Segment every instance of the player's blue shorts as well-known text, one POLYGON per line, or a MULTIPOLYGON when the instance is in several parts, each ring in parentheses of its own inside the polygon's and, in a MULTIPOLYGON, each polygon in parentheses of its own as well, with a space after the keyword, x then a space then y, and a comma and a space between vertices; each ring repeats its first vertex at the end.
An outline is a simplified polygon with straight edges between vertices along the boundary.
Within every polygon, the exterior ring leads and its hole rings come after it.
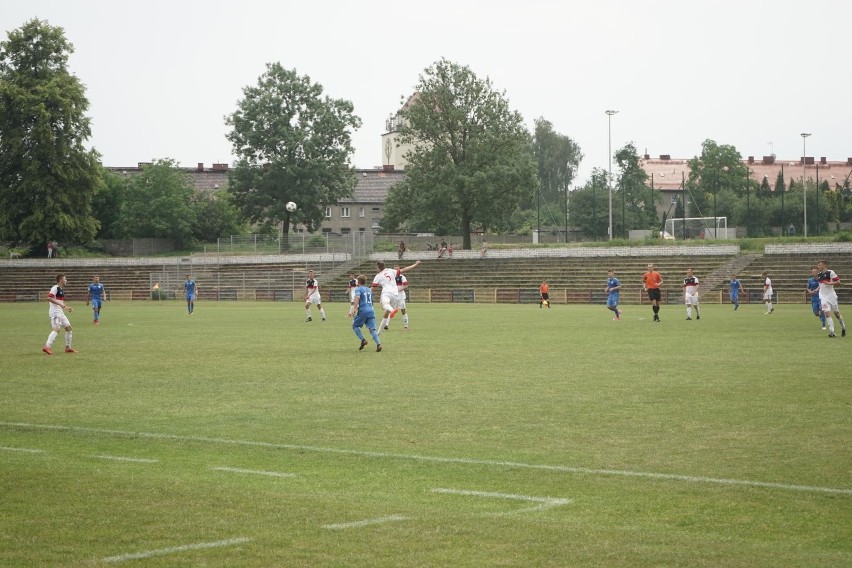
POLYGON ((736 293, 730 295, 730 299, 731 303, 738 303, 738 293, 736 293))
POLYGON ((96 309, 100 309, 102 305, 102 300, 100 299, 93 299, 95 298, 91 299, 91 303, 92 307, 96 309))
POLYGON ((353 329, 357 329, 365 325, 366 325, 369 330, 376 330, 375 313, 360 313, 356 314, 353 320, 353 329))
POLYGON ((194 294, 187 294, 186 296, 186 300, 187 302, 191 302, 195 301, 196 297, 196 295, 194 294))
POLYGON ((607 300, 607 307, 615 307, 618 305, 619 301, 619 295, 615 294, 609 294, 607 300))

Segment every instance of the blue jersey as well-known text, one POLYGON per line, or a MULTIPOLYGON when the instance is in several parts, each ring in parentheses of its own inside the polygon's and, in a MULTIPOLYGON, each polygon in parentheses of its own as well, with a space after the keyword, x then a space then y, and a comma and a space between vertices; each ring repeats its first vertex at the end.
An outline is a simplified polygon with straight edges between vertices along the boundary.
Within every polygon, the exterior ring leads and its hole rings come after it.
POLYGON ((104 296, 104 288, 103 284, 99 283, 93 283, 88 286, 88 293, 91 300, 99 302, 103 300, 104 296))
POLYGON ((613 277, 612 278, 608 278, 607 283, 607 288, 612 290, 608 293, 608 297, 618 299, 619 295, 619 290, 614 288, 620 287, 620 282, 617 278, 613 277))
POLYGON ((816 307, 820 306, 821 303, 818 291, 820 286, 819 281, 816 277, 811 277, 807 283, 807 288, 809 292, 817 291, 817 293, 812 294, 811 297, 812 306, 816 307))
POLYGON ((192 297, 194 298, 196 293, 196 282, 190 279, 184 283, 184 287, 187 298, 192 297))
POLYGON ((358 298, 358 316, 370 316, 375 317, 375 314, 373 306, 373 297, 371 288, 364 286, 358 286, 355 290, 353 298, 358 298))
POLYGON ((737 298, 739 294, 742 289, 742 284, 738 279, 734 279, 730 281, 730 298, 737 298))

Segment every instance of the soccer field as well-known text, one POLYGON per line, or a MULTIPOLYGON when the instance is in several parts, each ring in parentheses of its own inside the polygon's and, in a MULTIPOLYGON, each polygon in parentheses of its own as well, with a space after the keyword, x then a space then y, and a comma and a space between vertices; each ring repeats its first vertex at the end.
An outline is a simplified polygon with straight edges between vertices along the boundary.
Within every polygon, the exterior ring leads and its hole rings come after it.
POLYGON ((828 339, 807 305, 781 305, 769 316, 760 305, 704 305, 700 321, 687 321, 684 306, 663 305, 657 325, 648 306, 626 306, 622 322, 601 306, 410 304, 411 331, 403 333, 400 315, 382 336, 385 351, 359 350, 344 304, 325 304, 329 320, 306 323, 301 303, 198 303, 191 317, 182 302, 107 302, 97 327, 85 305, 71 301, 75 354, 63 354, 61 332, 51 358, 39 351, 50 330, 47 304, 0 304, 0 496, 0 565, 5 566, 526 566, 852 566, 852 378, 852 336, 828 339))

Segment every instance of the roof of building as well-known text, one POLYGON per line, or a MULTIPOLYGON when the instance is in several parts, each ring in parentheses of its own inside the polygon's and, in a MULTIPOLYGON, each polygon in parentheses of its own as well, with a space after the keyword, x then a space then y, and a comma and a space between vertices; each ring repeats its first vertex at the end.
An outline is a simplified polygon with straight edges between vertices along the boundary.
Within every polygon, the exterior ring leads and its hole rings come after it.
POLYGON ((341 203, 384 203, 390 190, 393 185, 405 179, 405 172, 396 170, 388 171, 379 169, 369 170, 356 170, 357 184, 354 190, 352 198, 345 198, 340 200, 341 203))
MULTIPOLYGON (((664 155, 657 159, 646 157, 639 162, 648 175, 650 184, 653 175, 654 188, 666 191, 674 191, 679 189, 683 180, 689 177, 690 170, 687 159, 673 159, 669 156, 664 155)), ((760 182, 765 177, 773 191, 779 172, 784 171, 785 184, 791 179, 801 180, 803 168, 801 157, 790 160, 778 159, 774 156, 765 156, 758 160, 751 157, 743 161, 748 167, 751 179, 760 182)), ((852 158, 842 161, 830 161, 823 157, 817 160, 813 157, 806 157, 804 166, 806 179, 828 180, 832 184, 832 178, 839 183, 848 175, 852 174, 852 158)))

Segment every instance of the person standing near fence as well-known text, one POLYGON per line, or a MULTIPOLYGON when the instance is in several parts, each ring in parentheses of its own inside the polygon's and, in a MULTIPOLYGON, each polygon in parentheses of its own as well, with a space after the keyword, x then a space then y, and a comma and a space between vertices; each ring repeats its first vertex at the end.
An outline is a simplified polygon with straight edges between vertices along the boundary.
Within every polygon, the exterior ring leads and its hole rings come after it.
POLYGON ((361 328, 366 325, 376 345, 376 351, 381 353, 382 347, 376 326, 372 292, 371 288, 366 286, 366 276, 362 274, 356 278, 357 287, 353 290, 353 302, 349 312, 349 317, 353 318, 353 330, 356 335, 361 341, 359 350, 363 350, 369 342, 364 338, 361 328))
POLYGON ((404 241, 400 241, 399 245, 398 246, 398 258, 400 261, 403 257, 403 256, 406 251, 406 245, 404 241))
POLYGON ((745 291, 740 280, 733 273, 730 277, 730 288, 729 295, 731 303, 734 304, 734 310, 737 310, 739 306, 739 293, 745 291))
POLYGON ((92 283, 88 285, 86 305, 88 306, 91 301, 93 312, 93 325, 99 325, 100 323, 99 319, 103 301, 105 298, 105 288, 99 281, 99 276, 94 274, 92 283))
POLYGON ((191 278, 191 274, 185 274, 186 280, 184 284, 184 290, 187 307, 188 315, 194 315, 194 307, 196 296, 197 296, 198 286, 195 280, 191 278))
POLYGON ((73 308, 65 304, 64 299, 64 287, 67 286, 67 279, 65 274, 60 274, 56 276, 56 283, 50 290, 48 295, 49 309, 49 315, 51 322, 52 329, 42 350, 46 355, 53 355, 52 346, 59 333, 60 329, 65 328, 65 353, 77 353, 77 350, 72 348, 72 327, 69 320, 64 312, 73 312, 73 308))
POLYGON ((761 276, 763 280, 764 290, 763 301, 766 306, 767 310, 765 313, 765 315, 771 314, 774 310, 772 303, 772 294, 773 296, 772 282, 769 277, 767 272, 763 272, 761 276))
POLYGON ((305 288, 305 300, 306 322, 312 321, 311 312, 311 305, 316 304, 320 313, 322 321, 326 321, 326 315, 322 306, 321 295, 319 289, 319 283, 314 274, 314 270, 308 270, 305 288))
POLYGON ((827 330, 827 325, 825 313, 822 311, 820 295, 819 292, 820 286, 818 277, 819 271, 817 267, 813 267, 811 271, 812 275, 807 282, 806 294, 810 297, 813 314, 820 318, 822 330, 827 330))
POLYGON ((608 277, 605 292, 608 294, 607 299, 607 309, 614 312, 615 314, 614 320, 617 321, 621 319, 621 312, 618 308, 621 284, 619 280, 615 277, 615 273, 613 269, 608 269, 608 277))
POLYGON ((686 306, 686 311, 687 315, 686 320, 692 320, 692 310, 694 306, 696 314, 696 320, 700 320, 699 301, 698 291, 699 287, 699 283, 698 278, 693 275, 693 270, 690 266, 687 270, 686 276, 683 281, 684 295, 684 302, 686 306))
POLYGON ((663 279, 660 273, 656 271, 653 263, 648 263, 647 268, 647 272, 643 274, 643 288, 647 293, 648 297, 652 304, 653 318, 653 322, 660 322, 659 313, 660 309, 661 293, 660 287, 663 282, 663 279))
POLYGON ((838 298, 834 287, 840 283, 838 275, 832 270, 828 268, 828 263, 824 260, 820 260, 818 264, 819 274, 818 273, 819 286, 819 295, 821 302, 821 308, 825 316, 829 331, 829 338, 835 337, 835 327, 834 322, 831 316, 832 312, 836 316, 841 327, 841 336, 846 337, 846 328, 845 323, 839 310, 838 298))

